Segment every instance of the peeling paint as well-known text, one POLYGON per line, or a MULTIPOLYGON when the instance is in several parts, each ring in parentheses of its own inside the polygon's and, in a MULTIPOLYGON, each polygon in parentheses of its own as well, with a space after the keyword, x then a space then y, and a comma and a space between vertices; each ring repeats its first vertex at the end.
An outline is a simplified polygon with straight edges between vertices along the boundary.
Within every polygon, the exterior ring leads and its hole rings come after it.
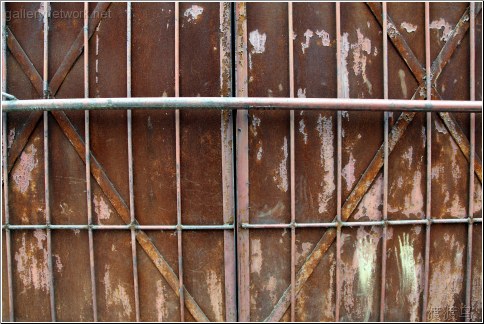
POLYGON ((306 98, 306 88, 303 89, 299 88, 297 92, 297 97, 300 98, 306 98))
POLYGON ((417 29, 417 25, 414 25, 408 22, 402 22, 400 26, 401 28, 406 30, 407 33, 411 33, 416 31, 417 29))
POLYGON ((442 32, 442 34, 439 38, 441 41, 446 42, 448 41, 453 30, 453 26, 447 22, 442 18, 438 19, 440 20, 435 20, 430 23, 429 27, 430 29, 434 29, 439 31, 439 33, 442 32), (442 30, 442 31, 439 30, 443 29, 442 30))
POLYGON ((21 246, 16 252, 14 258, 16 262, 16 271, 23 286, 22 294, 27 292, 28 288, 32 287, 37 290, 48 291, 48 282, 47 251, 44 247, 44 242, 46 239, 46 235, 44 231, 40 230, 34 230, 34 236, 37 240, 37 242, 30 240, 27 243, 26 236, 26 232, 22 233, 21 246), (40 257, 38 252, 41 252, 40 257))
MULTIPOLYGON (((464 279, 462 270, 465 265, 463 264, 464 246, 456 240, 455 235, 444 234, 444 239, 446 246, 446 254, 450 256, 455 256, 452 258, 439 258, 434 262, 432 264, 432 270, 430 274, 429 292, 428 309, 449 309, 455 305, 455 301, 459 299, 459 295, 464 287, 464 279)), ((434 240, 433 244, 435 248, 440 244, 438 240, 434 240)), ((453 322, 459 318, 452 318, 453 322)))
POLYGON ((346 184, 346 190, 349 191, 351 190, 356 180, 355 175, 355 165, 356 161, 351 151, 350 153, 348 163, 343 167, 342 172, 342 176, 345 180, 346 184))
POLYGON ((313 243, 309 242, 303 242, 302 244, 297 246, 296 253, 296 263, 298 264, 302 262, 308 255, 312 249, 314 245, 313 243))
POLYGON ((15 138, 15 128, 13 128, 9 130, 7 145, 7 148, 10 149, 12 145, 15 138))
POLYGON ((261 146, 258 148, 257 155, 257 159, 259 162, 262 158, 263 154, 263 148, 261 146))
POLYGON ((318 195, 318 212, 321 214, 327 211, 328 204, 333 198, 333 194, 335 190, 334 160, 334 139, 332 117, 326 117, 319 114, 319 116, 316 129, 318 133, 320 141, 320 164, 324 171, 323 176, 323 180, 320 185, 323 190, 318 195))
POLYGON ((348 41, 349 34, 347 33, 343 33, 342 37, 341 56, 341 80, 342 94, 341 94, 343 98, 349 98, 349 81, 348 62, 347 62, 350 46, 349 39, 348 41))
POLYGON ((270 276, 269 278, 263 286, 262 288, 269 293, 269 297, 274 305, 277 301, 278 297, 276 293, 277 284, 278 280, 273 276, 270 276))
POLYGON ((365 195, 362 199, 354 216, 354 220, 358 220, 363 217, 367 217, 371 220, 380 220, 382 217, 382 213, 381 209, 383 202, 383 176, 380 174, 373 184, 370 189, 365 195))
POLYGON ((163 322, 165 318, 166 319, 168 315, 168 311, 166 307, 165 308, 166 303, 165 296, 166 292, 161 280, 157 280, 156 285, 156 298, 155 302, 158 322, 163 322))
POLYGON ((106 265, 103 279, 105 294, 106 302, 106 306, 107 310, 114 314, 118 315, 118 319, 121 320, 123 319, 123 312, 126 317, 130 317, 132 313, 132 307, 130 301, 129 295, 126 289, 119 281, 115 284, 111 278, 110 271, 110 266, 106 265), (115 313, 110 307, 114 306, 118 306, 118 309, 115 313), (119 311, 122 310, 122 313, 119 311))
POLYGON ((62 263, 59 255, 57 254, 53 255, 53 256, 55 259, 55 265, 57 272, 61 273, 64 267, 62 263))
POLYGON ((305 49, 309 48, 310 43, 310 39, 314 36, 313 30, 312 32, 310 29, 307 29, 305 33, 304 32, 305 42, 301 44, 303 54, 305 54, 305 49))
POLYGON ((37 150, 35 146, 32 144, 24 150, 20 156, 19 161, 13 171, 12 177, 15 184, 14 188, 16 188, 20 193, 25 193, 29 187, 30 183, 32 179, 32 171, 36 168, 38 164, 38 160, 36 156, 37 150))
POLYGON ((217 275, 216 271, 210 270, 207 276, 207 284, 208 292, 210 299, 210 303, 212 307, 215 317, 215 321, 220 322, 224 322, 223 313, 223 303, 222 305, 223 297, 223 292, 221 280, 217 275))
POLYGON ((283 145, 281 148, 283 155, 282 159, 279 165, 278 169, 275 170, 275 174, 273 178, 277 186, 281 191, 286 192, 287 192, 288 188, 288 175, 287 171, 288 149, 288 143, 287 138, 285 135, 283 145))
POLYGON ((405 72, 401 69, 399 69, 398 73, 400 81, 403 98, 407 98, 408 92, 407 93, 407 88, 405 80, 405 72))
POLYGON ((184 14, 185 17, 188 17, 188 22, 196 21, 200 15, 202 15, 204 9, 203 8, 203 7, 197 5, 193 5, 185 11, 184 14))
POLYGON ((366 71, 367 58, 363 53, 371 54, 371 40, 363 35, 360 31, 360 29, 357 29, 357 43, 351 44, 351 48, 353 51, 353 59, 354 61, 353 66, 353 70, 356 76, 361 75, 363 81, 366 85, 370 94, 372 94, 372 85, 367 76, 366 71))
POLYGON ((437 132, 444 134, 448 134, 447 128, 445 127, 443 123, 442 123, 436 118, 434 118, 434 125, 437 132))
POLYGON ((308 137, 308 133, 306 132, 304 119, 302 117, 299 122, 299 131, 303 136, 304 143, 307 144, 308 137))
POLYGON ((266 33, 259 33, 258 29, 257 29, 249 33, 249 41, 252 46, 252 48, 248 56, 249 65, 249 69, 252 69, 252 55, 255 54, 261 54, 265 52, 265 45, 267 38, 267 37, 266 33))
POLYGON ((253 114, 252 116, 251 131, 254 137, 257 136, 257 128, 260 127, 261 123, 261 119, 257 117, 257 116, 253 114))
POLYGON ((101 223, 101 220, 106 220, 110 218, 112 212, 109 206, 101 195, 96 195, 93 200, 94 204, 95 213, 96 213, 98 217, 99 223, 101 223))
POLYGON ((330 46, 330 37, 329 33, 324 30, 318 31, 317 29, 316 34, 317 36, 321 38, 322 44, 324 46, 330 46))
POLYGON ((250 242, 251 256, 250 269, 251 273, 255 273, 259 275, 260 275, 262 267, 262 252, 260 239, 256 239, 252 238, 250 242))

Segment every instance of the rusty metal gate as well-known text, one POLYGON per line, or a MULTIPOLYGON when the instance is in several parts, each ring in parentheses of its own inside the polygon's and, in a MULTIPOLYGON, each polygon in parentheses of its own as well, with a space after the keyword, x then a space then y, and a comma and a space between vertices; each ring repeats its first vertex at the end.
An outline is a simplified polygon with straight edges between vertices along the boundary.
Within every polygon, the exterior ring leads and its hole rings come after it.
POLYGON ((15 3, 2 3, 2 181, 2 320, 7 321, 435 321, 482 321, 482 42, 481 3, 131 3, 15 3))

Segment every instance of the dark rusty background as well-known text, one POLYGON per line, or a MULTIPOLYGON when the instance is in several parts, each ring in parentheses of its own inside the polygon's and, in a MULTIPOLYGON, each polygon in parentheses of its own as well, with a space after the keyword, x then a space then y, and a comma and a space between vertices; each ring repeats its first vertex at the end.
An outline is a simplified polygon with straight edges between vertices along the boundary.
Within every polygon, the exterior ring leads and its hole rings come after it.
MULTIPOLYGON (((220 26, 220 3, 180 3, 180 96, 195 97, 230 96, 231 66, 247 70, 247 85, 237 78, 236 90, 252 97, 289 97, 288 3, 246 3, 246 14, 238 17, 233 4, 235 35, 220 26), (221 38, 228 36, 234 42, 247 33, 247 60, 241 60, 237 49, 230 61, 221 58, 221 38), (194 8, 204 8, 196 18, 189 13, 194 8)), ((382 244, 381 226, 342 229, 340 287, 336 287, 336 241, 330 246, 296 298, 296 321, 335 321, 336 290, 340 290, 340 321, 379 320, 382 244)), ((235 135, 228 139, 220 135, 232 125, 232 115, 213 111, 180 112, 182 221, 185 225, 214 225, 226 223, 223 206, 234 204, 224 199, 223 178, 228 166, 235 167, 231 157, 235 135)), ((133 111, 134 201, 137 222, 144 225, 176 225, 175 116, 174 111, 133 111)), ((248 152, 249 222, 253 224, 290 223, 289 111, 250 111, 247 120, 248 152)), ((331 222, 337 213, 336 200, 336 112, 301 111, 295 113, 295 162, 296 223, 331 222)), ((337 98, 335 3, 293 3, 294 97, 337 98)), ((175 26, 174 3, 132 3, 132 97, 175 96, 175 26)), ((249 296, 248 303, 239 299, 239 319, 259 321, 267 318, 290 283, 291 230, 287 229, 259 229, 247 231, 248 245, 239 246, 239 259, 248 256, 248 263, 239 262, 239 285, 239 296, 249 296)), ((43 129, 41 114, 24 112, 8 114, 9 204, 10 224, 45 224, 43 129)), ((383 98, 381 4, 343 3, 340 9, 344 98, 383 98)), ((236 294, 225 281, 237 255, 223 231, 183 231, 184 284, 209 320, 235 320, 228 294, 236 294)), ((448 125, 453 122, 466 138, 470 136, 469 114, 432 114, 432 218, 464 218, 468 215, 469 162, 448 125)), ((390 321, 422 320, 425 225, 388 227, 385 320, 390 321)), ((52 235, 53 274, 57 321, 88 321, 93 319, 87 230, 53 230, 52 235)), ((388 218, 393 220, 425 218, 426 176, 425 113, 417 113, 389 157, 388 218)), ((130 231, 94 231, 98 319, 102 321, 135 321, 130 231)), ((57 114, 49 114, 50 196, 52 224, 86 224, 87 216, 85 166, 57 114)), ((50 321, 46 236, 45 230, 12 230, 12 255, 15 320, 50 321)), ((449 320, 463 320, 460 312, 465 303, 467 224, 441 224, 431 226, 429 289, 428 309, 448 310, 455 306, 458 311, 449 320)), ((126 3, 114 3, 101 7, 111 15, 96 22, 89 44, 89 92, 91 97, 126 97, 126 3)), ((389 99, 423 99, 422 72, 415 65, 425 66, 424 3, 388 3, 388 14, 413 53, 404 55, 389 41, 389 99)), ((20 99, 42 98, 43 24, 41 15, 34 19, 8 19, 7 91, 20 99)), ((383 142, 383 113, 343 112, 342 197, 345 202, 383 142)), ((90 113, 91 150, 122 198, 129 205, 126 111, 94 111, 90 113)), ((83 52, 66 69, 62 63, 83 28, 83 18, 49 20, 49 74, 52 98, 83 98, 83 52), (64 78, 57 75, 59 70, 65 71, 64 78)), ((142 321, 180 321, 179 298, 138 243, 138 260, 140 315, 142 321)), ((436 80, 432 99, 469 100, 469 35, 466 28, 436 80)), ((452 39, 452 32, 468 8, 468 3, 431 3, 431 62, 452 39)), ((482 320, 482 231, 480 223, 474 225, 471 320, 482 320)), ((381 171, 348 221, 382 220, 383 184, 381 171)), ((91 177, 94 224, 124 224, 123 219, 95 178, 91 177)), ((145 231, 176 274, 178 271, 176 231, 145 231)), ((300 269, 326 229, 296 229, 296 270, 300 269)), ((476 16, 476 100, 482 100, 482 12, 476 16)), ((9 319, 5 242, 3 235, 2 266, 2 320, 9 319)), ((84 112, 64 112, 78 134, 84 140, 84 112)), ((38 3, 6 3, 6 12, 42 10, 38 3)), ((482 182, 475 176, 475 217, 482 217, 482 182)), ((482 115, 476 114, 476 155, 482 160, 482 115)), ((83 11, 83 3, 51 3, 51 10, 83 11)), ((390 127, 396 122, 399 113, 390 114, 390 127)), ((189 310, 185 310, 185 320, 194 320, 189 310)), ((100 4, 89 3, 90 13, 100 4)), ((290 320, 289 308, 281 319, 290 320)))

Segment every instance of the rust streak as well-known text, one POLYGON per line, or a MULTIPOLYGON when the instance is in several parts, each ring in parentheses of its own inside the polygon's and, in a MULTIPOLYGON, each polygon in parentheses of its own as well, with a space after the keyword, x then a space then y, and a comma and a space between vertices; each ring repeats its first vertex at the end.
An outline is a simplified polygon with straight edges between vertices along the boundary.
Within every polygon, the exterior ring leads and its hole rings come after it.
MULTIPOLYGON (((114 185, 105 172, 104 169, 91 152, 91 172, 94 178, 119 215, 126 224, 130 224, 131 220, 128 207, 126 203, 120 195, 114 185)), ((173 289, 177 296, 179 295, 179 289, 178 278, 169 265, 146 234, 142 231, 136 231, 136 238, 140 245, 173 289)), ((51 112, 55 119, 78 154, 85 164, 85 144, 83 140, 64 112, 51 112)), ((185 305, 190 312, 197 321, 208 321, 208 319, 188 291, 184 287, 185 299, 185 305)))

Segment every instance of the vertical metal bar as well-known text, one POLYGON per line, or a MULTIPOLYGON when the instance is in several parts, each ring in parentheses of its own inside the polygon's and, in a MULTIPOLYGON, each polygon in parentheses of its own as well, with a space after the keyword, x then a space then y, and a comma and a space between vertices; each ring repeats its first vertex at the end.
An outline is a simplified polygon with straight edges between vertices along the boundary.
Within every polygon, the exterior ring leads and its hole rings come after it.
MULTIPOLYGON (((133 225, 135 225, 134 191, 133 170, 132 134, 132 112, 130 108, 127 112, 127 122, 128 144, 128 163, 129 185, 129 205, 131 226, 131 243, 132 255, 133 277, 134 289, 135 305, 136 321, 140 322, 139 297, 138 275, 136 243, 136 231, 133 225)), ((127 98, 131 97, 131 55, 132 33, 132 11, 131 2, 127 2, 127 42, 126 46, 127 54, 127 98)))
MULTIPOLYGON (((86 193, 88 225, 93 225, 92 218, 92 209, 91 194, 92 190, 91 185, 90 151, 90 119, 89 110, 85 110, 85 155, 86 193)), ((89 33, 89 2, 84 2, 84 28, 83 32, 84 40, 84 97, 89 99, 89 33)), ((93 232, 91 227, 89 227, 88 234, 90 265, 91 287, 92 300, 93 321, 97 322, 97 300, 94 255, 94 249, 93 232)))
MULTIPOLYGON (((48 112, 44 110, 43 117, 43 121, 44 129, 43 133, 44 141, 44 165, 45 207, 46 223, 48 227, 51 223, 50 194, 50 187, 49 182, 50 178, 49 167, 49 147, 48 112)), ((48 54, 49 44, 48 40, 49 18, 49 2, 44 2, 43 33, 44 33, 43 46, 44 46, 43 53, 43 89, 44 99, 48 98, 48 54)), ((51 230, 47 227, 46 231, 47 237, 47 264, 49 276, 50 308, 52 321, 56 322, 55 305, 55 301, 53 275, 52 250, 51 230)))
MULTIPOLYGON (((337 213, 336 217, 337 223, 336 248, 336 290, 335 321, 339 321, 340 315, 340 300, 341 296, 340 289, 340 277, 341 255, 341 234, 342 190, 341 178, 342 162, 342 114, 340 110, 337 113, 337 186, 337 213)), ((337 69, 337 95, 339 99, 343 96, 341 80, 341 14, 340 3, 336 2, 336 47, 337 69)))
MULTIPOLYGON (((291 321, 295 322, 296 289, 295 285, 296 281, 296 255, 295 257, 296 249, 296 231, 295 224, 296 220, 295 207, 295 144, 294 121, 294 110, 290 110, 290 189, 291 221, 291 297, 291 321)), ((292 2, 288 2, 288 25, 289 29, 288 34, 289 56, 289 92, 290 98, 294 98, 294 71, 293 30, 293 6, 292 2)))
MULTIPOLYGON (((9 224, 10 220, 9 207, 8 170, 8 151, 7 128, 7 113, 4 112, 2 118, 2 124, 3 150, 2 155, 3 177, 4 209, 5 224, 9 224)), ((11 236, 10 229, 5 229, 6 241, 5 250, 6 248, 7 268, 8 301, 9 303, 9 321, 14 322, 13 292, 12 273, 11 241, 11 236)), ((6 18, 6 3, 2 1, 2 17, 1 15, 2 23, 2 92, 7 93, 7 41, 6 18)))
MULTIPOLYGON (((388 140, 389 120, 389 116, 388 112, 384 112, 384 151, 383 174, 383 217, 384 221, 387 221, 388 203, 388 140)), ((387 19, 387 3, 382 1, 383 41, 383 85, 384 99, 388 99, 388 50, 387 19)), ((385 295, 386 273, 386 260, 387 238, 387 223, 385 222, 382 230, 382 254, 381 283, 380 306, 380 321, 384 322, 385 308, 385 295)))
MULTIPOLYGON (((429 221, 426 226, 425 248, 424 267, 424 291, 422 313, 422 321, 426 321, 427 317, 428 293, 429 287, 430 243, 430 231, 431 227, 430 223, 431 215, 431 134, 431 112, 426 112, 426 151, 427 155, 426 182, 426 219, 429 221)), ((425 31, 426 75, 426 99, 431 101, 431 81, 430 47, 429 8, 429 2, 425 2, 425 31)))
MULTIPOLYGON (((222 150, 222 179, 223 201, 223 220, 224 224, 230 224, 234 223, 234 178, 233 167, 234 163, 233 158, 233 128, 232 111, 221 111, 221 128, 222 150)), ((220 48, 220 95, 226 97, 232 96, 231 49, 231 2, 220 2, 219 10, 220 18, 220 40, 219 44, 220 48)), ((237 319, 236 298, 236 275, 235 244, 234 229, 224 230, 224 253, 225 275, 225 320, 229 322, 235 322, 237 319)))
MULTIPOLYGON (((465 318, 467 322, 471 321, 472 303, 471 305, 472 291, 472 262, 473 230, 474 202, 474 170, 475 148, 475 113, 470 113, 470 143, 469 166, 469 191, 468 218, 471 220, 468 224, 467 249, 466 276, 466 301, 465 306, 467 310, 465 318)), ((470 2, 470 27, 469 31, 470 41, 470 100, 475 101, 475 2, 470 2)))
MULTIPOLYGON (((180 163, 180 112, 178 108, 175 112, 175 125, 176 165, 176 177, 177 199, 177 227, 178 249, 178 258, 179 280, 179 289, 180 311, 180 320, 184 322, 184 310, 185 306, 184 299, 183 270, 182 244, 181 201, 181 186, 180 163)), ((179 64, 179 3, 175 1, 175 96, 180 97, 180 88, 179 83, 180 79, 179 64)))
MULTIPOLYGON (((241 228, 241 223, 249 223, 249 170, 248 153, 249 149, 248 134, 248 110, 237 110, 237 117, 237 195, 238 239, 239 282, 239 321, 245 322, 250 321, 250 275, 249 268, 250 264, 249 245, 249 230, 241 228)), ((237 55, 236 64, 236 93, 238 97, 248 97, 247 44, 247 11, 245 2, 240 2, 235 4, 237 29, 236 42, 236 51, 237 55)))

